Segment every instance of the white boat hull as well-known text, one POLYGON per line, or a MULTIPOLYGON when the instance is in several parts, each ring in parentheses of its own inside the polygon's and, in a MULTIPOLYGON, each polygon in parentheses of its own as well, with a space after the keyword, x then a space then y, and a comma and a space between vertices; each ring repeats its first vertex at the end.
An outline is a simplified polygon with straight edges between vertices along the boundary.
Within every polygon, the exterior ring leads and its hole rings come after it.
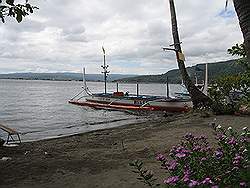
POLYGON ((71 103, 84 106, 88 106, 92 107, 101 108, 119 109, 119 107, 122 111, 123 109, 130 110, 147 110, 156 111, 177 112, 186 112, 190 110, 193 106, 191 101, 189 100, 177 99, 160 97, 148 96, 138 96, 134 95, 126 96, 119 97, 121 96, 114 96, 111 94, 95 94, 91 96, 87 96, 84 101, 68 101, 71 103))

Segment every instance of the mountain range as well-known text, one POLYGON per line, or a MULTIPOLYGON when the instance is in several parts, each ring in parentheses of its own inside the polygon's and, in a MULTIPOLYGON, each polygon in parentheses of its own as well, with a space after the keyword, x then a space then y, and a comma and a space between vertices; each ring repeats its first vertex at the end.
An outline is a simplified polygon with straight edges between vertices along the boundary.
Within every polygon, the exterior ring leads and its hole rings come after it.
MULTIPOLYGON (((148 83, 166 83, 168 78, 169 83, 177 84, 181 82, 181 77, 180 73, 178 69, 174 69, 167 72, 163 74, 157 75, 135 75, 111 74, 107 76, 107 81, 112 82, 135 83, 141 83, 139 82, 148 83)), ((0 79, 14 79, 35 80, 61 80, 66 81, 77 80, 79 81, 83 79, 82 74, 78 73, 65 72, 63 73, 18 73, 4 74, 0 74, 0 79)), ((238 74, 244 72, 243 67, 237 64, 237 60, 228 60, 230 61, 225 61, 213 63, 208 63, 208 74, 209 82, 211 82, 220 76, 227 75, 231 75, 238 74)), ((205 64, 198 64, 194 66, 188 67, 187 66, 187 70, 191 78, 191 79, 195 80, 195 74, 199 82, 202 82, 204 79, 205 68, 205 64)), ((103 81, 104 79, 102 74, 86 74, 86 81, 103 81)))
MULTIPOLYGON (((224 61, 213 63, 209 63, 208 66, 208 80, 210 83, 217 78, 221 76, 238 74, 244 72, 244 68, 236 62, 238 61, 236 60, 230 60, 228 61, 224 61)), ((132 82, 132 83, 136 82, 157 83, 166 83, 168 78, 169 83, 175 84, 179 84, 182 82, 180 73, 179 69, 174 69, 160 75, 149 75, 126 78, 116 80, 114 81, 121 82, 132 82)), ((202 83, 204 79, 205 75, 205 64, 198 64, 194 66, 188 67, 187 68, 188 73, 193 81, 195 80, 195 74, 198 80, 198 83, 202 83)))

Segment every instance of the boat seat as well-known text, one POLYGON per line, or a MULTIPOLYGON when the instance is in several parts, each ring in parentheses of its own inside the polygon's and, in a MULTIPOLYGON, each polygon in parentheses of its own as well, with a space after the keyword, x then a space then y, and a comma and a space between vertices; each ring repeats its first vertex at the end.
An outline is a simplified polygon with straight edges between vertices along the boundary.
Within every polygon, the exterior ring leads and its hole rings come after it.
POLYGON ((124 96, 124 93, 122 92, 115 92, 114 91, 113 96, 124 96))

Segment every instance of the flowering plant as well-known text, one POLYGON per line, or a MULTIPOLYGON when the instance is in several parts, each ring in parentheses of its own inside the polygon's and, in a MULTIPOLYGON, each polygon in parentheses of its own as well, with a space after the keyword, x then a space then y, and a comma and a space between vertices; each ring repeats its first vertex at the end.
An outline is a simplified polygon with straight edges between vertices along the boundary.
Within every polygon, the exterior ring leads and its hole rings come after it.
POLYGON ((161 166, 169 172, 170 176, 164 180, 164 184, 171 186, 184 187, 210 187, 212 188, 229 186, 238 187, 246 187, 249 179, 249 175, 247 172, 249 165, 248 161, 249 155, 247 148, 248 148, 248 137, 249 133, 247 128, 243 128, 243 132, 240 134, 238 133, 230 127, 226 130, 219 126, 215 127, 217 143, 218 143, 217 148, 212 149, 205 136, 196 137, 189 133, 184 136, 180 144, 173 146, 169 154, 171 159, 169 161, 163 154, 158 154, 156 158, 161 162, 161 166))
POLYGON ((156 159, 161 162, 162 168, 166 170, 169 175, 163 182, 165 186, 170 187, 209 187, 213 188, 224 187, 245 187, 249 186, 249 182, 250 176, 248 172, 249 170, 249 137, 249 130, 245 127, 240 134, 231 128, 225 129, 219 125, 215 128, 214 126, 217 143, 216 147, 212 149, 205 136, 196 137, 190 133, 186 134, 178 145, 172 147, 168 158, 161 154, 156 155, 156 159))

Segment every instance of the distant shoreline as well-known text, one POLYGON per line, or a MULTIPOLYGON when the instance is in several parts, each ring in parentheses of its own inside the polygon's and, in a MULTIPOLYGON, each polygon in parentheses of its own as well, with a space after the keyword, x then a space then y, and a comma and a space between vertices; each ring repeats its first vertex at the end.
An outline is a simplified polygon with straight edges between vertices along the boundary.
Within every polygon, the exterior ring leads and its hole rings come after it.
MULTIPOLYGON (((84 80, 69 80, 53 79, 33 79, 17 78, 0 78, 0 80, 17 80, 32 81, 68 81, 77 82, 81 82, 84 80)), ((108 83, 112 83, 127 84, 138 84, 136 83, 141 84, 167 84, 163 82, 136 82, 132 81, 130 82, 126 82, 122 81, 122 82, 111 81, 107 81, 108 83)), ((105 81, 88 80, 85 81, 90 82, 94 82, 101 83, 105 81)), ((182 84, 180 83, 168 83, 171 84, 182 84)))
MULTIPOLYGON (((68 80, 64 79, 66 80, 58 79, 33 79, 19 78, 0 78, 0 80, 33 80, 37 81, 35 80, 40 81, 74 81, 79 82, 77 81, 81 82, 84 80, 68 80)), ((88 82, 103 82, 105 81, 101 81, 89 80, 85 80, 88 82)))

